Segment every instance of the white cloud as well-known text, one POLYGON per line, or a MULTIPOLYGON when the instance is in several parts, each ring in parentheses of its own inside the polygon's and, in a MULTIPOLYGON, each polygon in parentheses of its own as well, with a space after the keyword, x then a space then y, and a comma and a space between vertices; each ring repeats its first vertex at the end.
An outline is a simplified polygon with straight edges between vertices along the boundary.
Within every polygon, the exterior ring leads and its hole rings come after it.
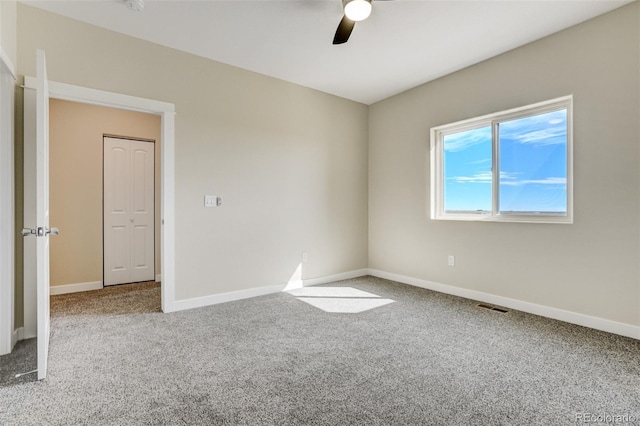
POLYGON ((530 144, 534 146, 546 146, 566 143, 567 130, 566 125, 566 110, 560 110, 547 113, 536 115, 505 122, 500 124, 500 135, 501 139, 511 140, 518 143, 525 144, 530 144))
POLYGON ((541 146, 560 144, 566 144, 566 131, 562 128, 549 128, 530 132, 519 135, 516 138, 518 142, 524 144, 529 143, 541 146))
POLYGON ((458 183, 492 183, 492 175, 491 171, 486 173, 477 173, 471 176, 459 176, 449 177, 448 179, 454 181, 458 183))
MULTIPOLYGON (((531 184, 544 185, 566 185, 566 178, 556 177, 550 177, 542 179, 525 179, 519 180, 518 177, 521 173, 511 172, 500 172, 500 185, 518 186, 531 184)), ((447 179, 458 183, 479 183, 490 184, 492 181, 492 172, 486 172, 484 173, 477 173, 471 176, 456 176, 450 177, 447 179)))
POLYGON ((472 161, 470 161, 466 162, 466 165, 474 165, 491 163, 493 159, 489 158, 485 158, 487 159, 483 159, 472 161))
POLYGON ((542 179, 528 179, 524 180, 504 181, 501 178, 501 184, 504 185, 517 186, 530 184, 549 185, 566 185, 566 178, 554 177, 549 177, 542 179))
POLYGON ((501 181, 506 180, 513 180, 517 179, 517 175, 521 174, 522 173, 514 172, 507 172, 501 171, 500 174, 500 179, 501 181))
POLYGON ((444 141, 444 151, 449 152, 455 152, 464 150, 471 146, 482 143, 491 144, 491 127, 484 127, 453 134, 446 135, 444 141))

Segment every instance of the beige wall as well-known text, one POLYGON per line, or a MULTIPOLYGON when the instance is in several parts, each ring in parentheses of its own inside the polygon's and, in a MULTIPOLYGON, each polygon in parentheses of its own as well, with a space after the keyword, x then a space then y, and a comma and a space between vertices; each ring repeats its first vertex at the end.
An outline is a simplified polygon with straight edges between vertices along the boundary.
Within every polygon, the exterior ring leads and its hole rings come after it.
POLYGON ((19 4, 18 9, 18 72, 22 75, 35 75, 35 48, 46 50, 49 76, 51 80, 174 103, 176 107, 176 300, 287 282, 297 268, 303 249, 309 252, 309 260, 302 268, 303 278, 319 277, 367 267, 367 106, 108 31, 19 4), (204 209, 204 194, 221 195, 224 205, 220 208, 204 209))
POLYGON ((0 0, 0 43, 4 51, 12 62, 14 66, 17 66, 17 40, 16 36, 17 16, 17 5, 15 0, 0 0))
POLYGON ((160 274, 160 116, 136 112, 52 99, 50 105, 50 223, 61 230, 60 235, 51 239, 51 286, 103 281, 103 134, 155 140, 156 209, 155 256, 156 274, 160 274))
POLYGON ((640 174, 639 91, 639 17, 637 2, 613 12, 373 105, 369 115, 370 149, 369 164, 369 264, 371 268, 488 293, 634 325, 640 325, 639 178, 640 174), (574 171, 575 224, 567 225, 433 221, 428 216, 429 184, 429 131, 430 127, 561 96, 574 93, 574 171), (456 267, 447 267, 448 254, 456 255, 456 267))
POLYGON ((373 105, 366 106, 87 25, 18 4, 18 74, 35 74, 35 48, 45 48, 51 80, 176 103, 176 296, 178 300, 285 282, 299 264, 301 250, 309 251, 309 262, 303 265, 304 279, 368 267, 635 325, 640 325, 640 184, 639 116, 640 110, 638 4, 634 4, 373 105), (428 153, 429 127, 574 93, 575 224, 567 225, 431 221, 428 217, 429 182, 428 153), (223 208, 204 209, 201 200, 206 193, 223 196, 223 208), (448 254, 456 255, 455 268, 445 266, 448 254))

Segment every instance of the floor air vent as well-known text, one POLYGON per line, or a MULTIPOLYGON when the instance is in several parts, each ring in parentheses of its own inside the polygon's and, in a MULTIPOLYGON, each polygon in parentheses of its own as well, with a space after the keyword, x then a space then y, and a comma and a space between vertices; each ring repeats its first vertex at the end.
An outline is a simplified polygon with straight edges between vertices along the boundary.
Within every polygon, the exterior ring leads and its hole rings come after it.
POLYGON ((505 309, 481 303, 477 305, 477 306, 484 309, 496 311, 501 313, 505 313, 509 312, 509 311, 505 309))

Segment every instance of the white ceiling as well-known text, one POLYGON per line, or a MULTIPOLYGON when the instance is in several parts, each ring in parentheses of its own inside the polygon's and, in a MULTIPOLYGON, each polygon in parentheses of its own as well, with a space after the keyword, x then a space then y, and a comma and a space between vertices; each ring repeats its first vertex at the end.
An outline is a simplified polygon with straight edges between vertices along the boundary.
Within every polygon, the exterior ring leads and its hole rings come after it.
POLYGON ((628 3, 633 0, 502 0, 412 0, 374 1, 372 15, 365 21, 357 23, 348 43, 332 46, 333 35, 342 16, 341 0, 225 0, 146 0, 146 6, 143 12, 131 12, 122 0, 55 0, 39 1, 23 0, 24 3, 115 31, 360 102, 370 104, 602 14, 628 3))

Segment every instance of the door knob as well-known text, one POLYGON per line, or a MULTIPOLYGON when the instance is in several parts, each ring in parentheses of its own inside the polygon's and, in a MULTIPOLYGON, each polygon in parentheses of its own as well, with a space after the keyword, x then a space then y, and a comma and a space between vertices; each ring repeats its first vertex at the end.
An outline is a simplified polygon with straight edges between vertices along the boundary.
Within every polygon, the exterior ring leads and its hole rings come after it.
POLYGON ((37 237, 40 237, 51 234, 55 235, 59 235, 59 229, 56 227, 50 228, 52 229, 46 228, 38 227, 36 228, 23 228, 21 232, 22 236, 24 237, 28 236, 33 235, 37 237))
POLYGON ((31 235, 37 235, 37 229, 27 228, 23 228, 21 232, 22 236, 25 237, 31 235))
POLYGON ((37 237, 42 236, 44 236, 44 228, 40 227, 35 227, 37 228, 23 228, 21 232, 23 237, 33 235, 37 237))

